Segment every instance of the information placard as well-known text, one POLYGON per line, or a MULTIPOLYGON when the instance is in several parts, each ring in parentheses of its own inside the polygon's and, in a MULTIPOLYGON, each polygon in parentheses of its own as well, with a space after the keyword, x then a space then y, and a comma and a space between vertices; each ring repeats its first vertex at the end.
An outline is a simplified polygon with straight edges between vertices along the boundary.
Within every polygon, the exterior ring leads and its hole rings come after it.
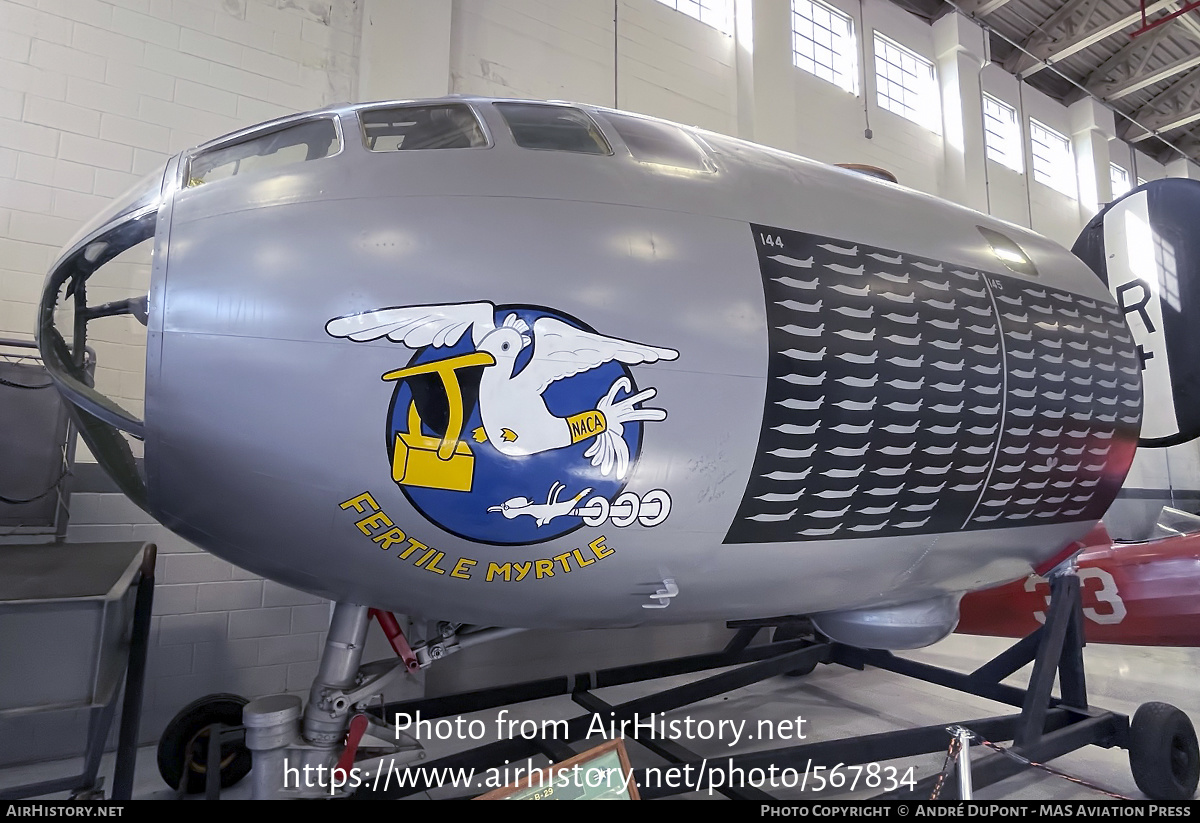
POLYGON ((637 786, 633 781, 629 759, 622 739, 616 738, 560 763, 533 770, 518 781, 480 796, 478 800, 639 800, 637 786))

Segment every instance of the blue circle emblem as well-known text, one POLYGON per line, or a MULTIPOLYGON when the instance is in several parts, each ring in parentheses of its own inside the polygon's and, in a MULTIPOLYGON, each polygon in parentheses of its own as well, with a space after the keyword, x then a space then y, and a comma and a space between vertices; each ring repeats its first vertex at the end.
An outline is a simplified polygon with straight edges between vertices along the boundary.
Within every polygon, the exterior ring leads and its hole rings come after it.
POLYGON ((486 406, 514 402, 502 395, 507 383, 520 377, 539 346, 533 325, 541 318, 551 318, 588 333, 595 331, 579 320, 545 308, 503 305, 494 311, 495 328, 512 330, 504 352, 517 351, 515 360, 497 360, 476 350, 471 334, 463 334, 456 344, 422 347, 400 373, 388 415, 387 442, 394 478, 409 501, 425 517, 448 532, 473 541, 498 545, 524 545, 548 541, 573 531, 584 524, 576 510, 596 495, 611 501, 621 493, 642 445, 642 421, 628 419, 615 430, 605 431, 603 411, 638 392, 629 369, 615 359, 547 384, 540 392, 526 391, 520 399, 530 409, 527 417, 496 431, 485 428, 486 406), (623 450, 629 464, 620 471, 604 455, 623 450))

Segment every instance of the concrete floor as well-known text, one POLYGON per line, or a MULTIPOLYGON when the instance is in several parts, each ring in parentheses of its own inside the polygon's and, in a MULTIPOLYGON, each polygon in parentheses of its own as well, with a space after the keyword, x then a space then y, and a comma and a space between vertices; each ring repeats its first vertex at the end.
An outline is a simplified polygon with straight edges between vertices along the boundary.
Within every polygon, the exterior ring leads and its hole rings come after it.
MULTIPOLYGON (((1006 713, 1004 706, 875 670, 859 672, 837 666, 822 666, 805 678, 776 677, 669 714, 668 719, 748 720, 747 730, 763 720, 776 722, 805 717, 806 742, 1006 713)), ((1200 696, 1194 687, 1200 649, 1166 649, 1090 645, 1084 652, 1092 705, 1132 714, 1143 701, 1163 701, 1179 706, 1195 721, 1200 720, 1200 696)), ((1090 747, 1054 761, 1054 766, 1117 794, 1140 799, 1124 750, 1090 747)), ((1030 771, 975 793, 978 799, 1105 800, 1107 795, 1040 771, 1030 771)), ((908 655, 924 661, 968 671, 1004 648, 1010 641, 954 635, 942 643, 908 655)), ((174 796, 157 775, 153 747, 140 750, 136 771, 135 799, 166 799, 174 796)), ((78 760, 26 765, 0 771, 0 787, 79 771, 78 760)), ((564 696, 515 706, 508 717, 542 719, 570 718, 582 712, 579 708, 564 696)), ((699 756, 715 759, 772 745, 764 741, 743 741, 730 748, 728 733, 724 739, 682 741, 699 756)), ((830 789, 820 793, 781 788, 773 793, 782 799, 836 799, 869 797, 873 792, 860 787, 854 791, 830 789)), ((918 780, 941 769, 942 753, 887 763, 904 771, 911 765, 918 780)), ((649 692, 645 683, 601 690, 596 693, 613 705, 649 692)), ((630 740, 628 746, 634 767, 662 765, 662 761, 630 740)), ((461 748, 459 741, 426 741, 427 758, 431 760, 461 748)), ((496 723, 497 709, 465 716, 483 720, 490 741, 496 723)), ((249 797, 248 780, 225 793, 230 799, 249 797)), ((692 676, 658 680, 658 687, 678 686, 692 676)), ((102 771, 111 786, 112 755, 107 756, 102 771)), ((462 794, 461 790, 440 789, 433 796, 462 794)), ((693 792, 679 797, 704 800, 706 792, 693 792)), ((1017 685, 1029 674, 1027 668, 1009 681, 1017 685)))

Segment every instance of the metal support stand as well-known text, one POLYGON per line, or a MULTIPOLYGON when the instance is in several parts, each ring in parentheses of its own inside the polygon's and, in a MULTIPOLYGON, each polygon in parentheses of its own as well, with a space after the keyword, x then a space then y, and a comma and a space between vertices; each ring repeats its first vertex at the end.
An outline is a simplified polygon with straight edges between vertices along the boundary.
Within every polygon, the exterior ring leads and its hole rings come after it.
MULTIPOLYGON (((187 775, 199 770, 195 761, 195 750, 192 742, 205 738, 205 800, 220 800, 221 784, 221 743, 239 741, 245 734, 245 726, 231 726, 221 723, 214 723, 200 729, 188 744, 182 768, 183 777, 175 791, 175 799, 183 799, 187 793, 187 775)), ((118 799, 114 793, 114 799, 118 799)))
POLYGON ((959 800, 973 800, 973 792, 970 756, 971 734, 968 730, 958 727, 954 733, 958 742, 959 753, 956 765, 958 776, 959 800))
POLYGON ((140 720, 143 698, 149 631, 153 601, 157 549, 153 543, 144 548, 139 584, 135 602, 131 645, 126 676, 112 793, 112 800, 131 800, 140 720))
MULTIPOLYGON (((1088 708, 1082 655, 1083 637, 1079 579, 1073 574, 1062 574, 1051 577, 1051 601, 1045 625, 968 676, 904 660, 885 652, 859 650, 838 660, 849 658, 860 665, 864 663, 1021 708, 1020 714, 1007 716, 1003 733, 984 731, 969 722, 960 724, 994 741, 1013 740, 1012 752, 1029 760, 1044 762, 1090 744, 1107 748, 1118 746, 1128 749, 1129 721, 1125 715, 1088 708), (1000 681, 1032 662, 1033 669, 1027 690, 1003 685, 1000 681), (1057 699, 1052 694, 1056 672, 1063 689, 1057 699)), ((993 753, 980 757, 971 769, 974 788, 986 786, 1022 771, 1023 766, 1014 759, 993 753)), ((932 779, 919 782, 911 791, 892 793, 896 797, 924 797, 932 788, 932 779)))
MULTIPOLYGON (((444 768, 470 767, 485 768, 542 754, 558 761, 575 752, 565 743, 585 739, 594 714, 608 722, 669 711, 818 661, 835 663, 860 670, 869 665, 1020 708, 1020 713, 964 721, 958 724, 991 741, 1015 741, 1014 751, 1031 760, 1045 761, 1087 745, 1128 747, 1129 721, 1125 715, 1088 708, 1082 654, 1083 640, 1078 578, 1067 573, 1051 579, 1051 604, 1046 625, 968 675, 904 659, 885 651, 860 649, 822 640, 791 640, 756 646, 750 644, 757 631, 780 620, 738 624, 738 632, 722 652, 616 668, 386 706, 378 712, 391 723, 398 712, 436 718, 569 693, 588 712, 568 720, 569 739, 511 739, 498 741, 427 763, 425 773, 444 768), (595 689, 732 665, 737 668, 614 706, 593 693, 595 689), (1035 666, 1027 690, 1005 685, 1001 681, 1031 661, 1035 666), (1051 695, 1056 671, 1063 688, 1061 697, 1051 695)), ((720 763, 708 763, 676 742, 637 739, 641 745, 677 766, 723 773, 719 793, 740 799, 762 799, 768 795, 729 780, 739 770, 798 767, 801 773, 809 760, 815 765, 862 764, 943 751, 947 744, 946 722, 935 725, 734 755, 720 763)), ((988 785, 1018 772, 1023 766, 1011 759, 988 754, 960 771, 961 792, 988 785)), ((646 799, 680 793, 690 789, 646 786, 644 770, 634 770, 641 796, 646 799)), ((408 796, 434 787, 415 784, 376 793, 361 787, 357 796, 408 796)), ((933 778, 883 797, 930 797, 933 778)))

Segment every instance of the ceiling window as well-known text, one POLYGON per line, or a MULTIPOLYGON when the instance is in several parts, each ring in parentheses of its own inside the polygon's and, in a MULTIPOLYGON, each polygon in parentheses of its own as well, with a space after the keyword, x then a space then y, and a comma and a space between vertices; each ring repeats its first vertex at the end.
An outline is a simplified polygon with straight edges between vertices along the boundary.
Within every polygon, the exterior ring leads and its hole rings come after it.
POLYGON ((983 94, 984 131, 986 154, 988 158, 1018 172, 1023 171, 1021 133, 1015 109, 990 95, 983 94))
POLYGON ((857 94, 858 77, 857 54, 852 17, 818 0, 792 0, 793 59, 796 66, 853 94, 857 94))
POLYGON ((727 34, 732 33, 732 0, 658 0, 663 4, 702 22, 727 34))
POLYGON ((1131 190, 1129 175, 1127 171, 1122 167, 1114 163, 1110 163, 1110 176, 1112 196, 1114 200, 1131 190))
POLYGON ((940 131, 940 101, 932 62, 913 51, 876 32, 874 39, 878 105, 936 132, 940 131))
POLYGON ((1069 140, 1062 134, 1031 118, 1030 123, 1030 132, 1032 152, 1032 167, 1034 179, 1073 199, 1078 197, 1077 177, 1069 140))

